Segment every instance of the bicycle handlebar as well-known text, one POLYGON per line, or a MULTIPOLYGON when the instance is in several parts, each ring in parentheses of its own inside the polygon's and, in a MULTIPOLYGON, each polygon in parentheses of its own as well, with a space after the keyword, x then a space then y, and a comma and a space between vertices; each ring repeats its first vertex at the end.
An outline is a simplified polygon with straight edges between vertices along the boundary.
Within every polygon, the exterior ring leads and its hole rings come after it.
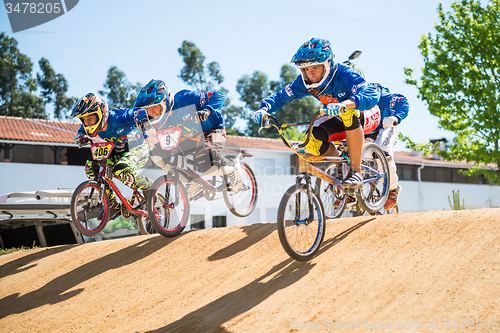
POLYGON ((309 142, 315 120, 321 116, 325 115, 324 111, 320 110, 314 114, 310 122, 288 123, 284 124, 280 124, 276 117, 270 114, 265 115, 262 122, 261 126, 259 127, 259 131, 264 128, 268 128, 272 126, 278 129, 278 133, 285 145, 294 150, 298 150, 304 148, 309 142), (297 126, 303 126, 306 125, 310 125, 307 132, 306 137, 303 143, 293 145, 289 143, 283 135, 280 129, 297 126))
MULTIPOLYGON (((259 128, 259 132, 264 128, 268 128, 272 126, 278 128, 278 133, 285 144, 290 148, 294 150, 299 150, 306 147, 309 142, 312 132, 314 123, 319 117, 327 115, 325 109, 319 109, 313 116, 310 122, 289 123, 285 124, 280 124, 276 117, 274 115, 267 113, 269 114, 264 115, 262 122, 259 128), (303 126, 305 125, 309 125, 306 135, 305 139, 302 143, 298 144, 290 144, 283 135, 280 129, 297 126, 303 126)), ((340 112, 343 114, 349 112, 350 109, 344 109, 340 112)))
POLYGON ((80 143, 78 147, 80 149, 84 146, 93 144, 93 140, 91 138, 87 138, 85 141, 80 143))

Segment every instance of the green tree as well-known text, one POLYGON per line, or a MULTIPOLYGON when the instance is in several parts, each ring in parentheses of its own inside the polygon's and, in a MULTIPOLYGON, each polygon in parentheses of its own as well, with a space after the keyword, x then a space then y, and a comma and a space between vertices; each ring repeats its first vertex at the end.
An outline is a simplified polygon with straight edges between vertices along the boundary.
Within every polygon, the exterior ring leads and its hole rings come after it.
MULTIPOLYGON (((234 135, 242 135, 234 126, 237 120, 240 119, 242 114, 244 114, 244 108, 240 106, 235 106, 230 103, 230 99, 226 98, 225 105, 221 110, 223 116, 227 134, 234 135)), ((226 95, 227 97, 227 92, 226 95)))
POLYGON ((14 38, 9 38, 3 31, 0 35, 0 115, 47 119, 48 117, 45 110, 43 100, 35 94, 37 90, 37 80, 32 77, 32 70, 33 64, 30 58, 20 52, 17 47, 18 43, 14 38))
POLYGON ((42 72, 42 75, 37 72, 37 78, 38 84, 42 90, 41 93, 45 105, 52 103, 54 104, 54 117, 58 119, 63 119, 65 114, 69 111, 77 99, 74 97, 67 97, 66 93, 68 89, 68 85, 67 81, 62 74, 56 74, 47 59, 42 58, 39 62, 39 66, 42 72))
MULTIPOLYGON (((248 126, 246 130, 245 134, 249 136, 258 136, 258 125, 250 121, 250 113, 258 109, 262 100, 270 94, 270 83, 266 74, 256 70, 251 76, 245 75, 238 80, 236 90, 240 95, 240 100, 245 103, 245 108, 247 122, 248 126)), ((261 133, 262 136, 269 137, 276 137, 277 135, 275 129, 264 129, 261 133)))
POLYGON ((441 23, 435 24, 436 34, 423 36, 419 45, 424 61, 420 82, 412 78, 413 68, 405 68, 406 82, 417 87, 418 97, 427 104, 430 113, 440 118, 439 123, 440 127, 455 133, 457 137, 446 152, 439 153, 447 160, 466 160, 474 163, 474 167, 467 172, 468 175, 483 174, 493 182, 500 183, 500 152, 499 148, 500 128, 500 0, 491 0, 484 8, 479 1, 463 0, 452 3, 450 12, 444 13, 441 3, 437 8, 441 23), (496 165, 497 171, 478 169, 481 163, 496 165))
POLYGON ((224 80, 220 70, 220 66, 216 61, 207 64, 206 69, 204 64, 205 58, 200 49, 192 42, 184 40, 181 46, 178 50, 179 55, 183 58, 184 66, 181 70, 179 77, 187 84, 199 91, 206 91, 215 90, 224 80))
MULTIPOLYGON (((239 79, 236 88, 237 92, 241 95, 240 99, 245 103, 247 120, 249 119, 250 113, 258 109, 262 100, 277 91, 278 91, 296 79, 298 75, 297 70, 292 65, 286 64, 281 67, 280 78, 278 81, 269 81, 267 75, 259 71, 255 71, 252 76, 246 75, 239 79)), ((319 103, 312 97, 306 97, 294 100, 288 103, 281 109, 276 112, 276 116, 281 123, 298 122, 308 122, 319 107, 319 103)), ((252 136, 258 136, 258 125, 249 120, 246 134, 252 136)), ((260 135, 267 137, 278 137, 277 133, 275 129, 263 129, 260 135)))
MULTIPOLYGON (((310 96, 299 99, 296 99, 284 105, 284 107, 276 112, 276 115, 281 123, 290 122, 305 122, 310 121, 314 113, 319 110, 320 106, 319 102, 311 96, 310 96)), ((271 81, 271 90, 276 92, 296 79, 298 75, 298 73, 295 67, 289 64, 284 64, 281 69, 280 80, 275 82, 271 81)))
POLYGON ((194 89, 201 92, 213 91, 217 90, 222 92, 226 98, 224 105, 220 110, 223 116, 227 133, 233 135, 241 135, 238 130, 234 128, 235 122, 240 118, 243 111, 242 107, 235 106, 231 104, 231 100, 228 96, 228 90, 221 85, 224 80, 219 64, 214 61, 205 65, 205 57, 197 46, 192 42, 184 40, 178 51, 179 55, 183 58, 184 65, 179 76, 183 81, 194 89))
POLYGON ((120 70, 115 66, 109 68, 106 81, 103 86, 108 91, 99 90, 99 94, 105 97, 108 103, 108 107, 111 109, 115 108, 132 107, 139 92, 143 85, 141 83, 131 84, 126 78, 125 73, 120 70))

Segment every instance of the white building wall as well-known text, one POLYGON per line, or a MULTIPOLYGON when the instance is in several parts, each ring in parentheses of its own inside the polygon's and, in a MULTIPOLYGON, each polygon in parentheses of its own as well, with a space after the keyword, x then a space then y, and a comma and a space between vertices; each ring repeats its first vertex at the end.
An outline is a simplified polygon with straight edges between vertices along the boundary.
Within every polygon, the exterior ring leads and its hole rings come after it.
MULTIPOLYGON (((258 200, 256 209, 251 215, 245 218, 239 218, 233 215, 226 207, 222 198, 212 201, 201 199, 191 203, 191 214, 205 215, 205 227, 209 229, 212 225, 212 216, 225 215, 228 226, 265 222, 275 222, 280 201, 286 190, 295 183, 295 176, 290 174, 290 152, 271 152, 263 150, 248 150, 253 156, 244 158, 245 162, 249 164, 256 176, 258 187, 258 200)), ((448 196, 452 197, 452 190, 460 190, 460 198, 465 200, 465 209, 500 207, 500 186, 408 181, 400 181, 403 189, 399 204, 401 213, 408 212, 450 209, 448 201, 448 196)), ((74 188, 87 179, 84 172, 83 166, 11 163, 0 163, 0 196, 6 193, 43 190, 74 188)), ((162 175, 164 171, 157 169, 148 169, 144 172, 153 180, 162 175)), ((128 196, 132 193, 130 189, 116 181, 123 193, 128 196)))
POLYGON ((402 188, 399 204, 400 212, 408 212, 438 210, 451 210, 448 198, 453 202, 453 192, 459 190, 460 200, 461 204, 464 203, 465 209, 471 209, 500 207, 500 187, 496 186, 467 184, 429 182, 405 181, 399 181, 402 188))
POLYGON ((490 207, 500 207, 500 186, 490 186, 489 189, 489 195, 490 203, 490 207))
POLYGON ((56 189, 67 189, 76 188, 79 184, 87 179, 83 166, 56 165, 52 164, 4 163, 0 163, 0 195, 15 192, 21 192, 56 189))

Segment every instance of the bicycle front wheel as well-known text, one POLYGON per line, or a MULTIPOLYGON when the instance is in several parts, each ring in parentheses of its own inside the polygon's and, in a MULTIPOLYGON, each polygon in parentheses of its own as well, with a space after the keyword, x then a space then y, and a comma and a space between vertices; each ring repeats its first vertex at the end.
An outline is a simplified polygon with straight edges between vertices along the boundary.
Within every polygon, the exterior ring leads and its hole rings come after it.
MULTIPOLYGON (((332 219, 341 217, 346 207, 346 197, 342 189, 341 185, 337 186, 329 183, 325 181, 320 178, 317 178, 315 188, 316 193, 321 199, 325 213, 325 217, 328 219, 332 219)), ((334 177, 338 179, 343 179, 342 170, 342 165, 332 164, 324 171, 334 177)))
POLYGON ((185 228, 189 218, 190 208, 189 200, 186 187, 181 183, 176 184, 173 178, 165 176, 160 176, 153 184, 149 192, 147 200, 147 208, 149 220, 157 232, 166 237, 173 237, 179 235, 185 228))
POLYGON ((322 203, 314 191, 311 189, 312 211, 310 215, 310 207, 308 197, 306 184, 295 184, 287 190, 282 199, 279 206, 277 224, 278 232, 281 244, 289 256, 294 259, 300 261, 306 261, 311 259, 316 255, 319 250, 323 240, 325 232, 325 217, 322 203))
POLYGON ((243 180, 241 188, 235 192, 224 191, 223 194, 224 200, 228 209, 236 216, 241 217, 245 217, 249 215, 254 211, 257 201, 258 191, 256 179, 252 170, 246 163, 240 162, 243 175, 243 180))
POLYGON ((105 191, 101 191, 101 187, 98 182, 89 180, 82 183, 75 189, 71 201, 70 209, 72 217, 72 221, 76 229, 82 234, 86 236, 94 236, 100 233, 105 227, 109 217, 109 201, 108 196, 105 191))

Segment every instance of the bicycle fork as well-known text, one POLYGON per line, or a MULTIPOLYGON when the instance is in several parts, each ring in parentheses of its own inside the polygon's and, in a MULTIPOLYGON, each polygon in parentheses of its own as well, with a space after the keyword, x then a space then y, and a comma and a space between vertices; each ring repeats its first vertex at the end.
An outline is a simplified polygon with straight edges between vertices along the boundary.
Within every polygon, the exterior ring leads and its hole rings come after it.
POLYGON ((97 204, 101 204, 102 203, 104 196, 106 192, 106 188, 105 187, 107 178, 108 179, 112 179, 113 174, 111 169, 109 168, 105 162, 100 163, 100 167, 97 178, 96 179, 100 184, 101 191, 101 195, 98 198, 97 204))
MULTIPOLYGON (((305 222, 306 226, 314 221, 314 210, 312 193, 311 178, 308 174, 302 174, 304 175, 299 175, 296 179, 296 183, 299 184, 301 183, 302 179, 304 179, 306 184, 307 201, 308 205, 309 215, 309 219, 305 222)), ((297 193, 296 206, 296 211, 295 216, 300 216, 300 193, 301 192, 297 193)))
MULTIPOLYGON (((164 208, 167 208, 172 209, 179 205, 179 190, 177 186, 175 186, 175 184, 179 184, 180 180, 179 179, 179 172, 176 170, 171 170, 172 173, 173 171, 174 181, 174 198, 173 202, 170 203, 170 188, 171 184, 167 183, 165 187, 165 195, 164 193, 165 201, 164 208)), ((166 213, 169 214, 169 212, 166 213)))

